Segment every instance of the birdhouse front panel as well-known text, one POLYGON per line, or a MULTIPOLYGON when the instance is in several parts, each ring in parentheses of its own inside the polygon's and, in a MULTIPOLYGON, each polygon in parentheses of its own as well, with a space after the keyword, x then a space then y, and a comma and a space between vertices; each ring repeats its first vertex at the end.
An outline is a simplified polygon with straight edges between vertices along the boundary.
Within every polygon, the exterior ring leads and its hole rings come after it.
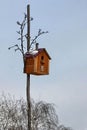
POLYGON ((37 72, 42 75, 45 75, 49 73, 49 60, 47 56, 43 50, 38 57, 38 65, 37 72))

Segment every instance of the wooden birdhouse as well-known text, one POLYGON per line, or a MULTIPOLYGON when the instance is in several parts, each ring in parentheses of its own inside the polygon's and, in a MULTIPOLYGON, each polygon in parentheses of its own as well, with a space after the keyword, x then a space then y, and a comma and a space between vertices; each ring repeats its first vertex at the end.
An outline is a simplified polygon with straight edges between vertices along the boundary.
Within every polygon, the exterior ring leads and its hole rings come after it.
POLYGON ((41 48, 37 49, 31 52, 32 53, 29 52, 25 53, 24 60, 24 73, 28 74, 39 75, 48 75, 49 73, 49 60, 51 59, 48 53, 45 48, 41 48))

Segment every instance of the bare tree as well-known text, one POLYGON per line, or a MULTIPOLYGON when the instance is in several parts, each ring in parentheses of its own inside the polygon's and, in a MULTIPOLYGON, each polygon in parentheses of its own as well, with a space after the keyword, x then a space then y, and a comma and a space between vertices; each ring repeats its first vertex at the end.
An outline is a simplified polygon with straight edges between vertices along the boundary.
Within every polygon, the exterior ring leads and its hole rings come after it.
POLYGON ((37 103, 34 103, 33 107, 34 106, 33 108, 32 106, 32 126, 33 130, 57 130, 58 120, 58 116, 57 116, 54 108, 52 104, 41 101, 37 103))
MULTIPOLYGON (((2 95, 0 98, 0 130, 27 130, 27 105, 24 99, 22 97, 20 100, 16 100, 13 96, 13 99, 9 94, 8 96, 2 95)), ((64 125, 59 125, 58 118, 58 116, 57 115, 53 104, 48 103, 41 101, 40 101, 36 103, 32 100, 31 101, 31 109, 32 107, 31 116, 31 124, 32 130, 71 130, 70 128, 66 127, 62 126, 64 125)))
POLYGON ((24 130, 26 127, 26 116, 27 118, 26 113, 26 104, 24 100, 23 99, 17 100, 14 99, 16 98, 11 98, 10 94, 8 97, 7 97, 3 95, 0 99, 0 129, 3 130, 7 130, 11 128, 13 129, 14 128, 22 128, 24 130))

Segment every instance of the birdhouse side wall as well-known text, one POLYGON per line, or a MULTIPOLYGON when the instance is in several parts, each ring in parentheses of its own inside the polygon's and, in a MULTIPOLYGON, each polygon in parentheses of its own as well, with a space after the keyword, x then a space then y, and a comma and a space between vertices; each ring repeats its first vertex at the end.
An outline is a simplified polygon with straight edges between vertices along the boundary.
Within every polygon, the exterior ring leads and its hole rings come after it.
POLYGON ((24 73, 31 74, 34 70, 34 59, 31 57, 28 58, 27 57, 24 63, 24 73))

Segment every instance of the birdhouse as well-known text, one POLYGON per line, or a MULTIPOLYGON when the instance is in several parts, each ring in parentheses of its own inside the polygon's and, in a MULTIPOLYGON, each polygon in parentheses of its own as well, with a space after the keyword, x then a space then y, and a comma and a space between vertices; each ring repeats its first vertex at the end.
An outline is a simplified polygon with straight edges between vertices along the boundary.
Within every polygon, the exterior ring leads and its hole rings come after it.
POLYGON ((49 73, 49 60, 51 59, 48 53, 45 48, 40 48, 36 50, 33 50, 35 51, 25 53, 24 60, 24 73, 28 74, 39 75, 48 75, 49 73))

